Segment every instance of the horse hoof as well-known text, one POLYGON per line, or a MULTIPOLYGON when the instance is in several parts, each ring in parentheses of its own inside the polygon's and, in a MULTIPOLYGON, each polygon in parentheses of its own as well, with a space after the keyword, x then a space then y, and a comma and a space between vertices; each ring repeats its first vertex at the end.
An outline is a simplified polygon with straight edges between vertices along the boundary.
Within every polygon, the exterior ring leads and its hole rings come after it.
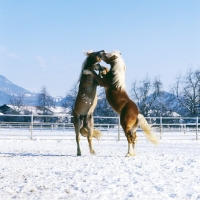
POLYGON ((125 157, 131 157, 136 155, 136 153, 127 153, 125 157))
POLYGON ((81 156, 81 153, 77 153, 77 156, 81 156))
POLYGON ((89 152, 93 155, 94 155, 97 153, 93 150, 89 152))

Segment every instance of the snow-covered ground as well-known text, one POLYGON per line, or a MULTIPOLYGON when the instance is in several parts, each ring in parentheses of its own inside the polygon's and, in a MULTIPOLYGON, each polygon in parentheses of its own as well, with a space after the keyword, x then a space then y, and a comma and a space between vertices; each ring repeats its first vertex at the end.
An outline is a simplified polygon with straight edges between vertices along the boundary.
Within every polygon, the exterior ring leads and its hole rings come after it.
POLYGON ((95 155, 90 155, 87 140, 82 138, 81 143, 82 157, 76 157, 76 144, 75 140, 12 140, 0 140, 0 197, 7 200, 12 199, 68 199, 77 200, 81 199, 92 200, 100 199, 104 200, 109 199, 117 199, 121 200, 130 199, 154 200, 173 199, 189 199, 193 200, 200 199, 200 141, 192 140, 169 140, 161 141, 160 145, 156 147, 146 140, 140 140, 137 144, 137 156, 129 158, 125 157, 127 150, 127 141, 106 140, 92 141, 97 154, 95 155))

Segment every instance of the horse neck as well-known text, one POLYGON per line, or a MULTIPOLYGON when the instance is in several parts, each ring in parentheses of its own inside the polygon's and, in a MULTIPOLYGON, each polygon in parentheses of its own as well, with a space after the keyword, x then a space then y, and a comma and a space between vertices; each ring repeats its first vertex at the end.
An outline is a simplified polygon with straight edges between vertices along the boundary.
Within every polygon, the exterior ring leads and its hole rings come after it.
POLYGON ((92 64, 93 66, 93 64, 90 57, 87 57, 84 63, 84 65, 82 69, 89 69, 92 64))
POLYGON ((113 67, 118 64, 120 64, 120 63, 125 65, 124 60, 122 58, 118 58, 110 62, 111 67, 113 67))
POLYGON ((124 65, 125 66, 124 62, 120 63, 119 64, 120 60, 116 60, 115 62, 110 63, 111 68, 110 70, 113 76, 112 78, 112 82, 113 86, 115 86, 117 88, 125 91, 126 90, 125 87, 126 89, 125 82, 125 73, 124 69, 122 69, 116 70, 116 67, 117 69, 120 65, 124 65))
POLYGON ((81 72, 79 76, 78 82, 80 82, 82 77, 83 77, 82 70, 87 69, 92 65, 92 63, 90 57, 87 57, 83 63, 82 65, 81 72))
MULTIPOLYGON (((96 88, 97 84, 94 83, 97 82, 93 80, 95 80, 93 76, 91 75, 84 75, 82 73, 79 80, 81 84, 81 87, 88 88, 86 87, 95 86, 96 88)), ((93 66, 93 64, 92 60, 88 57, 85 61, 83 66, 82 69, 82 70, 87 69, 89 69, 90 71, 92 64, 93 66)))

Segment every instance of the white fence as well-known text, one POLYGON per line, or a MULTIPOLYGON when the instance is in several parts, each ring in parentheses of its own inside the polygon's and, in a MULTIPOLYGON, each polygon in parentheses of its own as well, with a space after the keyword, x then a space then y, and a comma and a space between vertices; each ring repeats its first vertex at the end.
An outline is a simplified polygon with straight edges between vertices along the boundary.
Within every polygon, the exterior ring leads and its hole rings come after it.
MULTIPOLYGON (((38 139, 75 139, 75 136, 73 124, 69 115, 30 115, 0 115, 0 139, 38 139)), ((146 117, 147 121, 152 125, 152 129, 155 134, 162 140, 167 139, 189 139, 198 140, 199 135, 199 125, 200 125, 198 117, 194 117, 190 118, 186 117, 146 117)), ((95 116, 94 119, 95 125, 95 129, 99 129, 103 134, 102 139, 111 139, 122 140, 126 139, 124 135, 123 131, 119 123, 119 117, 99 117, 95 116)), ((139 139, 145 139, 144 135, 141 129, 139 127, 137 134, 139 139)))

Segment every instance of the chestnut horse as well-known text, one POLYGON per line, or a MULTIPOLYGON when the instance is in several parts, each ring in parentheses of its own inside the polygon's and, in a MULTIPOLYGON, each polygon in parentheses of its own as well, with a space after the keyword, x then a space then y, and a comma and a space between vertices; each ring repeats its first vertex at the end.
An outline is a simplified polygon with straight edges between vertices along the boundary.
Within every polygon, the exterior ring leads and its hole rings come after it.
POLYGON ((146 136, 152 143, 157 144, 157 138, 152 134, 150 125, 147 122, 143 115, 139 113, 138 107, 136 105, 129 97, 126 91, 125 86, 125 73, 126 67, 123 59, 119 51, 115 51, 110 53, 102 53, 102 60, 109 64, 110 64, 110 69, 108 73, 102 77, 98 76, 95 71, 84 70, 83 73, 86 74, 90 74, 96 79, 100 86, 102 86, 105 88, 106 98, 108 102, 111 106, 120 116, 120 123, 124 131, 127 138, 128 144, 128 152, 126 155, 127 157, 135 155, 135 146, 137 137, 136 132, 137 127, 140 126, 143 130, 146 136))
POLYGON ((82 70, 86 69, 93 70, 100 70, 102 74, 103 72, 104 74, 103 69, 100 65, 95 65, 97 66, 93 65, 101 61, 102 54, 103 50, 102 51, 94 52, 86 52, 87 57, 83 63, 81 73, 79 79, 79 88, 74 107, 73 111, 73 115, 74 119, 73 121, 75 129, 77 146, 77 156, 81 156, 81 153, 79 141, 80 141, 80 137, 79 132, 83 136, 87 137, 89 145, 90 152, 91 154, 95 154, 95 152, 92 145, 92 137, 99 139, 101 137, 101 133, 97 130, 93 130, 94 125, 93 118, 93 113, 97 103, 97 98, 96 89, 98 85, 98 82, 90 75, 86 75, 82 74, 82 70))

